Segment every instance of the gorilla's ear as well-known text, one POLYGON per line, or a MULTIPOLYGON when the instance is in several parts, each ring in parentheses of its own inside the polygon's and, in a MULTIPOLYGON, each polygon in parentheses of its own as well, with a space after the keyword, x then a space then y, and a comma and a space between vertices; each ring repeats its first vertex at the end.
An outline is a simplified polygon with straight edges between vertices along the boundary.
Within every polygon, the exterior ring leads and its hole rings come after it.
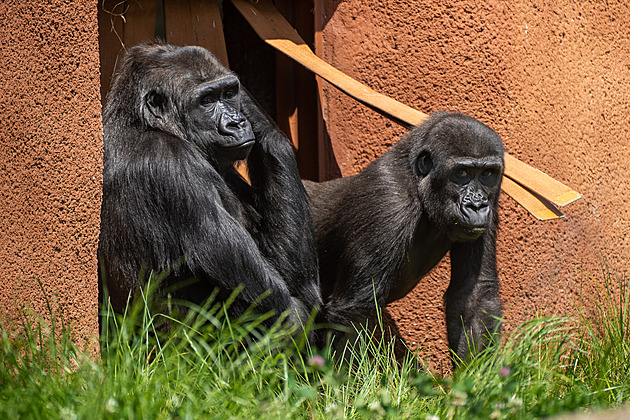
POLYGON ((419 172, 423 177, 427 176, 433 167, 433 162, 429 153, 430 152, 423 152, 418 158, 416 164, 419 172))
POLYGON ((148 110, 153 117, 158 119, 162 118, 166 110, 166 105, 167 100, 165 96, 153 90, 146 94, 145 99, 145 103, 148 110))

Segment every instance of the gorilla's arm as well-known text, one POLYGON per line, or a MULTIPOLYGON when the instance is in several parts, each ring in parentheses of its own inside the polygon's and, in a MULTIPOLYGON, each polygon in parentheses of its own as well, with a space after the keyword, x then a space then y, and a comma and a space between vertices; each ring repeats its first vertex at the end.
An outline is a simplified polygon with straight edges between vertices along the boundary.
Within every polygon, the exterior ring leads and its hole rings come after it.
POLYGON ((248 158, 248 166, 253 192, 253 204, 262 217, 254 236, 262 253, 284 277, 292 296, 300 297, 309 308, 322 306, 319 290, 318 265, 313 229, 306 191, 300 179, 291 143, 279 130, 275 124, 265 115, 245 91, 242 96, 242 108, 244 114, 251 124, 257 141, 248 158))
POLYGON ((108 275, 115 285, 137 280, 141 262, 154 270, 172 269, 184 255, 188 269, 201 281, 210 282, 228 294, 240 285, 244 286, 237 299, 237 311, 242 310, 268 290, 272 293, 260 303, 262 311, 280 308, 292 308, 304 313, 298 301, 294 303, 283 280, 274 266, 262 254, 251 236, 238 221, 240 205, 213 167, 191 144, 168 134, 156 131, 135 132, 122 136, 119 143, 127 148, 124 160, 119 156, 117 161, 106 166, 110 172, 105 178, 111 181, 104 187, 104 194, 108 195, 103 208, 107 241, 102 244, 104 255, 127 255, 128 261, 107 261, 108 275))
POLYGON ((468 357, 468 353, 478 351, 485 347, 489 337, 496 333, 498 328, 502 309, 499 294, 499 282, 496 264, 496 232, 494 226, 476 240, 472 242, 458 242, 453 244, 451 250, 451 281, 445 296, 446 304, 446 317, 449 346, 455 353, 459 359, 464 360, 468 357))

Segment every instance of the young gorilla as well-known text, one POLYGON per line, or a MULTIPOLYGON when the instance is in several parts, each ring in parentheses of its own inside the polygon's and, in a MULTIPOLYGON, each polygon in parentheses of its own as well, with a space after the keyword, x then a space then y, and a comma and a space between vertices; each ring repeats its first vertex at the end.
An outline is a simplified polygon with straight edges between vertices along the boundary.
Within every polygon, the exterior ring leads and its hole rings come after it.
POLYGON ((501 309, 495 250, 498 200, 504 167, 502 141, 495 132, 475 119, 456 113, 434 113, 426 123, 416 127, 389 151, 369 165, 358 175, 321 183, 305 182, 310 198, 318 247, 322 293, 325 304, 323 315, 329 323, 347 325, 364 322, 374 309, 375 299, 381 307, 404 296, 451 250, 451 282, 446 294, 446 312, 449 346, 459 358, 465 358, 469 350, 469 341, 483 347, 485 333, 496 331, 501 309))
POLYGON ((117 311, 123 311, 129 295, 146 282, 141 273, 171 271, 165 285, 174 286, 191 278, 198 279, 198 284, 175 291, 175 297, 200 302, 218 288, 220 298, 225 299, 238 287, 243 286, 231 308, 233 316, 241 313, 267 291, 271 293, 256 306, 259 312, 275 311, 275 317, 289 309, 294 323, 306 322, 312 310, 321 306, 314 235, 306 193, 299 177, 291 144, 258 108, 241 88, 238 78, 203 48, 147 44, 132 48, 126 55, 108 96, 103 115, 104 147, 104 170, 99 257, 113 307, 117 311), (233 162, 247 158, 251 187, 233 169, 233 162))

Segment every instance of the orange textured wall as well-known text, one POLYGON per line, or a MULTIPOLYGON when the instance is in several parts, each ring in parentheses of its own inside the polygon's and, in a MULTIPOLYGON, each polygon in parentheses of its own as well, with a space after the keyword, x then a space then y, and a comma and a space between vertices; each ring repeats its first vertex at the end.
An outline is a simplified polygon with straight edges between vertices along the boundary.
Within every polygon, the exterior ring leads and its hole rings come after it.
POLYGON ((19 308, 26 306, 49 319, 46 298, 53 304, 55 313, 63 313, 64 319, 72 324, 75 335, 83 339, 97 336, 97 272, 96 251, 100 212, 102 159, 102 144, 97 15, 97 1, 54 0, 43 2, 9 0, 0 2, 0 234, 0 319, 4 321, 17 317, 19 308))
MULTIPOLYGON (((623 1, 543 1, 387 0, 375 2, 365 0, 325 1, 321 12, 323 45, 318 54, 336 67, 377 90, 425 112, 448 109, 468 113, 494 128, 502 136, 508 152, 581 192, 584 198, 565 208, 566 219, 539 223, 504 193, 501 198, 498 260, 507 327, 539 314, 574 314, 581 295, 593 296, 603 278, 600 263, 604 257, 615 274, 626 276, 630 251, 629 165, 630 159, 630 3, 623 1)), ((335 158, 343 175, 355 174, 394 143, 404 130, 325 84, 323 91, 323 115, 335 158)), ((449 281, 449 265, 443 263, 406 298, 390 306, 389 311, 410 348, 427 348, 434 368, 444 367, 447 353, 442 297, 449 281)))

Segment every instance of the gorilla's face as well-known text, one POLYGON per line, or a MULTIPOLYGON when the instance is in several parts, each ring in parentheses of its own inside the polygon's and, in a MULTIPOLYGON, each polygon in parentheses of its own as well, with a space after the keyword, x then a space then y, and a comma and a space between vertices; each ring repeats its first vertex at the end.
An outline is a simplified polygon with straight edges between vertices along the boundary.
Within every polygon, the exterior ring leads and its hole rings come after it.
POLYGON ((220 166, 230 165, 235 161, 247 158, 255 141, 255 137, 250 123, 241 112, 240 82, 234 75, 226 75, 226 76, 201 84, 194 89, 190 97, 189 110, 191 125, 188 129, 189 134, 203 151, 207 152, 208 147, 220 166))
POLYGON ((451 166, 447 185, 445 191, 449 196, 444 198, 448 201, 448 211, 451 215, 451 223, 450 236, 453 241, 470 241, 476 239, 484 233, 488 227, 492 225, 493 217, 493 205, 498 194, 502 170, 501 162, 491 157, 482 159, 472 159, 460 160, 451 166))
POLYGON ((504 168, 502 143, 499 136, 491 129, 475 120, 468 118, 460 118, 447 120, 423 132, 417 134, 422 137, 416 141, 420 145, 415 163, 418 180, 418 192, 429 219, 448 235, 451 240, 457 242, 471 241, 480 237, 493 223, 504 168))

